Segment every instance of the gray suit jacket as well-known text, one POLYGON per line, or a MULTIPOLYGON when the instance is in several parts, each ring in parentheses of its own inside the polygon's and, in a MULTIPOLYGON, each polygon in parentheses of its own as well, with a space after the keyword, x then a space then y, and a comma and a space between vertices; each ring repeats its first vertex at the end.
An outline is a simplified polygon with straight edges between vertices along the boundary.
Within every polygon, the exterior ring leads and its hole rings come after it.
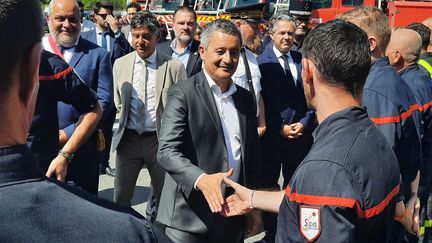
MULTIPOLYGON (((228 171, 227 150, 225 146, 223 130, 213 95, 203 72, 201 71, 196 75, 171 87, 168 95, 168 99, 159 134, 159 142, 158 161, 167 172, 158 211, 157 220, 165 225, 185 231, 195 233, 205 233, 218 225, 212 225, 214 215, 210 210, 202 192, 194 189, 194 183, 203 172, 209 174, 228 171)), ((257 126, 252 95, 246 90, 237 85, 237 91, 232 95, 238 115, 240 126, 242 158, 242 169, 239 183, 251 187, 260 187, 261 177, 261 163, 258 145, 257 126)))
MULTIPOLYGON (((125 127, 127 123, 128 116, 133 89, 132 84, 133 69, 136 55, 136 52, 132 52, 116 60, 113 67, 114 89, 114 103, 120 116, 119 119, 119 126, 113 135, 112 144, 112 151, 116 150, 116 149, 119 144, 124 132, 125 127)), ((183 80, 187 78, 186 72, 182 64, 176 60, 172 60, 172 58, 158 52, 156 58, 157 67, 156 76, 156 127, 158 132, 160 123, 166 102, 167 93, 170 86, 178 81, 183 80)))

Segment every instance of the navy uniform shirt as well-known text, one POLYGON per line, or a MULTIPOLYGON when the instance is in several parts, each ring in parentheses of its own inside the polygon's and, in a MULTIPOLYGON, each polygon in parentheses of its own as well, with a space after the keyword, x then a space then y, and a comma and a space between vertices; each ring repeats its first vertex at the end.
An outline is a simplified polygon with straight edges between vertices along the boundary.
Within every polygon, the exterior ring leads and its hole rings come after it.
POLYGON ((40 85, 33 119, 27 142, 31 150, 37 157, 42 168, 46 170, 51 162, 57 155, 59 148, 59 131, 57 111, 57 102, 60 101, 72 105, 77 115, 80 115, 93 110, 98 101, 96 93, 89 88, 75 73, 69 65, 58 56, 47 51, 43 50, 41 54, 41 60, 39 74, 39 79, 40 85))
POLYGON ((415 96, 395 70, 389 63, 388 58, 385 57, 375 60, 372 64, 370 71, 363 89, 362 105, 366 107, 368 115, 385 137, 392 147, 398 160, 404 187, 402 191, 406 199, 411 197, 410 182, 414 180, 420 167, 421 161, 421 148, 420 135, 421 119, 416 105, 415 96))
POLYGON ((134 242, 142 242, 149 243, 158 242, 162 243, 171 241, 157 229, 131 208, 119 206, 107 200, 101 199, 57 181, 46 178, 40 170, 33 156, 25 145, 15 145, 17 146, 0 147, 0 192, 1 198, 0 219, 0 242, 134 242))
POLYGON ((432 103, 432 90, 430 85, 431 81, 430 77, 427 73, 420 69, 419 64, 414 64, 402 70, 399 74, 415 95, 417 107, 420 112, 422 124, 421 129, 422 153, 423 168, 430 170, 432 170, 432 109, 431 111, 432 103))
POLYGON ((314 143, 309 153, 297 169, 286 190, 286 194, 280 207, 278 219, 276 242, 370 242, 387 242, 390 224, 393 220, 396 198, 400 188, 399 182, 400 174, 397 160, 392 149, 382 134, 368 118, 365 110, 357 107, 351 107, 331 115, 320 124, 314 132, 314 143))

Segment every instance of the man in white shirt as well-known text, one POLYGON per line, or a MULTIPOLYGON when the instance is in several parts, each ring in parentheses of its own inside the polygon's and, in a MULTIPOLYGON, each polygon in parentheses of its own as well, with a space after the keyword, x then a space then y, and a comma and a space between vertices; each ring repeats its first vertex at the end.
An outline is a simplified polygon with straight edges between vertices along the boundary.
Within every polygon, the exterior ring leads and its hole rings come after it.
POLYGON ((119 59, 115 62, 113 70, 114 82, 114 103, 120 114, 119 127, 114 133, 112 145, 112 150, 117 150, 116 163, 116 172, 114 184, 114 201, 123 205, 130 206, 137 178, 141 169, 145 164, 150 174, 152 187, 154 191, 154 197, 148 206, 148 213, 151 220, 155 219, 155 210, 159 201, 164 178, 164 171, 155 160, 158 146, 158 139, 157 134, 166 102, 168 88, 175 83, 186 78, 186 72, 181 63, 156 51, 156 47, 160 34, 159 24, 155 16, 148 11, 144 11, 132 18, 131 29, 135 51, 119 59))
MULTIPOLYGON (((242 44, 240 33, 235 25, 227 20, 219 19, 208 24, 203 32, 199 50, 204 66, 203 71, 190 78, 171 87, 159 135, 158 163, 166 170, 165 179, 157 220, 166 226, 166 234, 175 242, 243 242, 246 225, 244 217, 223 218, 220 214, 225 197, 233 191, 221 183, 224 176, 230 176, 235 181, 255 187, 260 187, 261 164, 258 145, 257 124, 252 94, 243 88, 233 83, 231 78, 237 67, 242 44)), ((252 213, 255 217, 257 212, 252 213)))
POLYGON ((258 120, 258 134, 260 137, 265 133, 266 127, 264 106, 264 102, 261 95, 261 83, 260 85, 261 74, 258 67, 258 63, 254 54, 246 47, 252 44, 260 33, 259 28, 259 24, 265 22, 263 19, 263 12, 262 10, 266 4, 256 4, 254 5, 249 5, 245 7, 237 7, 226 9, 226 12, 230 13, 232 21, 237 27, 241 33, 243 45, 237 69, 232 78, 236 84, 246 89, 252 93, 255 101, 258 120), (244 62, 246 58, 247 63, 244 62))

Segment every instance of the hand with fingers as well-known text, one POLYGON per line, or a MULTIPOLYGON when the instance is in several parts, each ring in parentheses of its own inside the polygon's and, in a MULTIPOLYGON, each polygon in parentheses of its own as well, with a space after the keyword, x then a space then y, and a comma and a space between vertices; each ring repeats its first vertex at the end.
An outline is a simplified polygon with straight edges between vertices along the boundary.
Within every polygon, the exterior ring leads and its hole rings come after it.
POLYGON ((415 235, 419 236, 419 226, 418 213, 417 211, 417 216, 415 211, 420 209, 419 202, 417 206, 417 204, 418 200, 417 195, 413 195, 410 199, 405 205, 405 209, 401 215, 397 215, 395 216, 395 220, 402 224, 407 231, 412 234, 415 235))
POLYGON ((224 203, 224 198, 221 191, 221 185, 224 178, 232 175, 234 169, 230 169, 228 172, 222 173, 209 174, 205 174, 198 180, 197 184, 197 188, 201 190, 210 208, 213 213, 218 213, 222 211, 222 206, 224 203))
POLYGON ((221 214, 226 217, 233 216, 243 215, 249 213, 253 209, 252 200, 252 195, 254 191, 242 186, 239 184, 227 178, 223 178, 224 182, 235 190, 234 194, 233 194, 227 198, 223 206, 223 210, 221 214))
POLYGON ((63 155, 58 155, 51 163, 47 171, 46 176, 49 177, 55 176, 57 180, 64 182, 65 180, 66 175, 68 166, 68 159, 62 156, 63 155))
POLYGON ((109 25, 111 29, 114 32, 112 33, 117 33, 119 30, 120 29, 119 26, 120 25, 118 20, 113 16, 111 15, 107 15, 106 20, 106 21, 109 25))

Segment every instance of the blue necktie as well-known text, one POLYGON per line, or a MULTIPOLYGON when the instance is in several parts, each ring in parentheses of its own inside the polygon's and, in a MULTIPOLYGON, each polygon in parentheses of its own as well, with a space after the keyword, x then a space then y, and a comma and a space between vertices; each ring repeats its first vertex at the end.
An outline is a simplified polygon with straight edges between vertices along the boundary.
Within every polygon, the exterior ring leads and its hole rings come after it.
POLYGON ((102 37, 102 48, 108 49, 107 48, 107 42, 106 37, 107 33, 105 32, 103 32, 101 33, 102 37))

